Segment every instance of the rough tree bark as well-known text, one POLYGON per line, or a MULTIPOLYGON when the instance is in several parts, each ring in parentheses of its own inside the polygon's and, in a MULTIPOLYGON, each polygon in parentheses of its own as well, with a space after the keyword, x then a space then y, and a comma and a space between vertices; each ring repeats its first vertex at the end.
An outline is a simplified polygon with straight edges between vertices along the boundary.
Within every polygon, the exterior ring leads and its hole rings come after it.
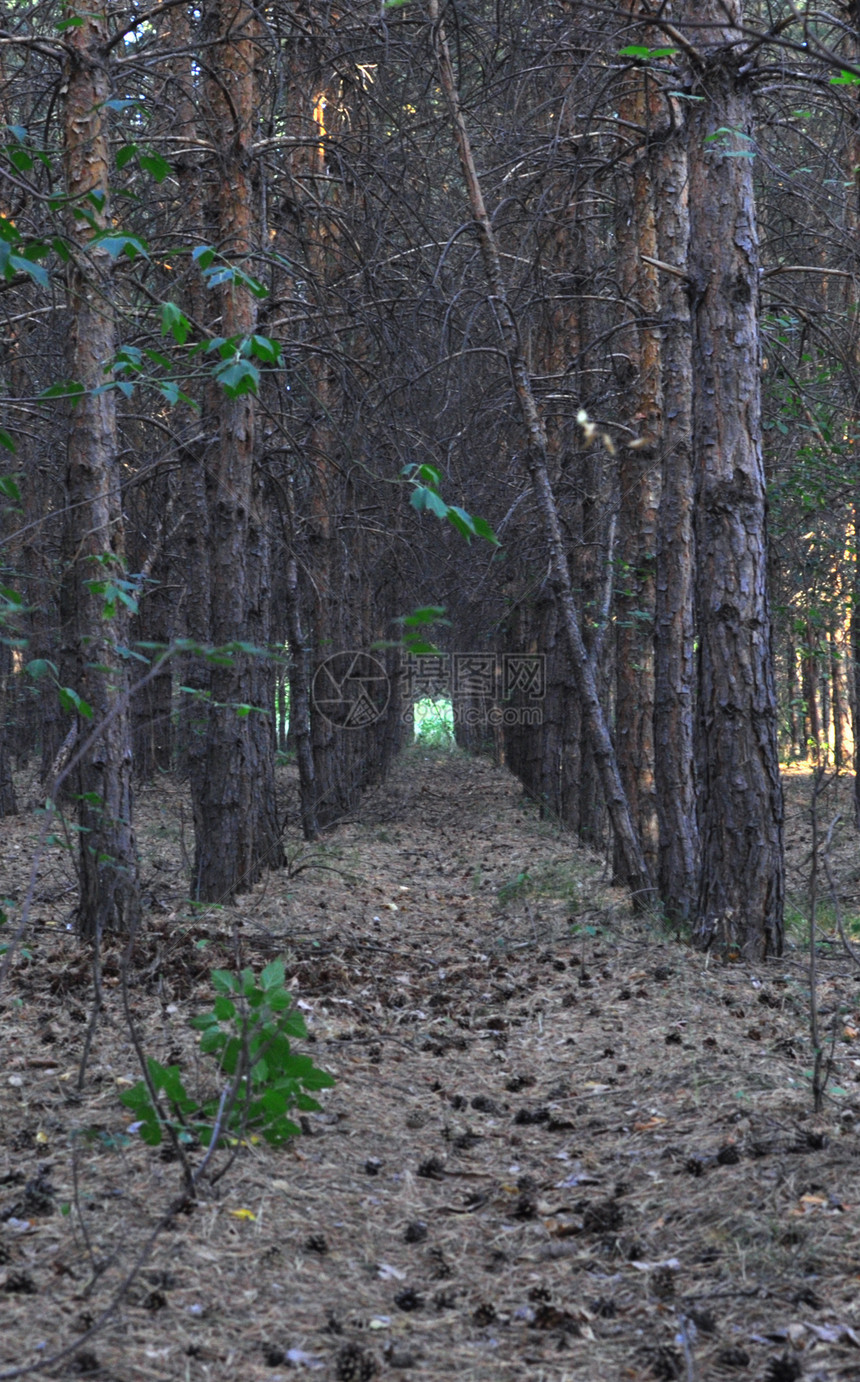
POLYGON ((766 502, 761 440, 758 311, 759 262, 752 161, 753 114, 749 84, 740 71, 744 60, 741 0, 706 0, 689 13, 691 41, 700 57, 692 94, 705 98, 690 104, 689 133, 690 280, 693 297, 693 457, 696 485, 698 684, 697 724, 702 868, 694 936, 699 945, 719 944, 755 959, 782 950, 784 885, 783 809, 777 750, 777 716, 766 570, 766 502))
MULTIPOLYGON (((194 895, 202 900, 224 902, 253 887, 265 865, 277 859, 276 818, 270 799, 273 789, 273 737, 261 736, 251 719, 272 714, 274 704, 258 705, 260 680, 249 653, 237 648, 229 658, 216 659, 211 674, 204 760, 199 774, 192 774, 195 805, 194 895)), ((231 397, 224 389, 213 402, 218 425, 207 456, 209 499, 210 638, 221 649, 267 627, 264 607, 269 583, 260 565, 266 561, 259 478, 255 472, 255 396, 250 392, 231 397)), ((255 69, 258 23, 254 8, 243 0, 222 0, 217 6, 217 43, 212 52, 216 70, 208 90, 214 128, 218 131, 217 179, 218 249, 231 264, 241 269, 254 245, 252 139, 255 116, 255 69)), ((238 342, 256 332, 257 302, 248 287, 233 279, 215 289, 220 310, 219 336, 238 342)))
POLYGON ((116 347, 110 256, 99 244, 98 233, 111 223, 107 197, 110 174, 106 102, 110 96, 108 29, 105 9, 72 5, 76 22, 66 33, 64 160, 72 239, 77 243, 68 279, 70 318, 68 373, 85 391, 70 412, 66 472, 64 607, 70 619, 63 631, 63 673, 72 689, 92 708, 92 718, 81 721, 81 739, 96 725, 104 727, 76 771, 73 789, 78 798, 80 891, 77 926, 82 937, 97 942, 104 932, 127 932, 136 922, 139 910, 138 863, 132 819, 131 738, 126 666, 115 647, 127 643, 127 614, 118 599, 112 617, 104 617, 110 598, 101 587, 126 575, 114 391, 99 392, 116 347))
POLYGON ((658 529, 655 622, 655 692, 654 725, 656 798, 659 827, 659 893, 667 918, 688 924, 694 916, 698 889, 698 837, 694 769, 694 575, 690 307, 685 279, 689 239, 687 164, 681 103, 668 98, 661 138, 654 151, 654 182, 657 213, 657 256, 663 267, 660 277, 663 411, 661 449, 662 479, 658 529))
MULTIPOLYGON (((654 764, 654 664, 655 574, 660 477, 658 454, 662 418, 661 339, 658 318, 660 299, 657 266, 657 218, 653 168, 652 136, 661 103, 655 79, 643 66, 630 69, 619 106, 619 118, 644 131, 644 143, 635 153, 624 193, 618 239, 620 280, 629 320, 618 339, 626 357, 622 382, 630 399, 630 422, 640 445, 621 449, 619 457, 619 532, 617 552, 615 741, 620 773, 650 874, 658 877, 658 827, 654 764)), ((630 0, 626 10, 635 18, 640 8, 637 0, 630 0)), ((653 39, 647 26, 641 34, 643 43, 653 39)))

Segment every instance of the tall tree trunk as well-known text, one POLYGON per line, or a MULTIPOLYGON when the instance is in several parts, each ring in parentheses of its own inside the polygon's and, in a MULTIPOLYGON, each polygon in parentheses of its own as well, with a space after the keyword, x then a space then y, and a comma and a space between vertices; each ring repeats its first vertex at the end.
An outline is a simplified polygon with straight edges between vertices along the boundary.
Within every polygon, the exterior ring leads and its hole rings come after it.
POLYGON ((114 391, 100 392, 116 347, 110 257, 98 244, 98 232, 111 224, 107 198, 110 174, 106 103, 111 93, 106 11, 75 4, 74 23, 66 33, 65 105, 64 116, 66 188, 72 210, 85 210, 87 220, 72 220, 72 233, 79 246, 69 274, 70 330, 68 352, 68 374, 85 388, 69 419, 67 462, 64 604, 71 620, 64 630, 63 670, 73 691, 91 708, 92 717, 80 720, 80 740, 98 726, 99 736, 78 767, 75 781, 80 831, 80 896, 77 927, 83 937, 97 941, 106 932, 127 932, 136 922, 139 909, 138 864, 132 820, 132 755, 126 665, 115 648, 127 642, 127 617, 123 603, 104 592, 111 581, 126 577, 114 391), (113 603, 116 611, 107 619, 104 607, 113 603))
POLYGON ((666 915, 674 921, 690 922, 695 912, 698 888, 698 837, 694 769, 694 576, 692 436, 692 370, 689 303, 685 279, 689 241, 689 211, 687 197, 687 161, 683 138, 681 103, 667 98, 666 127, 655 151, 655 188, 659 259, 664 266, 661 276, 663 418, 661 450, 662 475, 658 538, 655 614, 655 702, 654 721, 656 797, 659 826, 659 892, 666 915))
MULTIPOLYGON (((208 387, 202 421, 195 410, 179 404, 175 417, 180 482, 178 503, 183 517, 183 561, 176 577, 182 588, 177 631, 201 647, 210 643, 209 511, 206 478, 206 437, 217 432, 217 409, 213 400, 214 386, 208 387)), ((194 149, 199 141, 196 103, 199 95, 192 56, 196 40, 202 43, 216 35, 214 17, 208 10, 201 15, 195 32, 186 5, 179 5, 167 12, 168 43, 177 56, 171 61, 168 89, 174 129, 186 147, 173 158, 190 244, 207 246, 214 238, 213 211, 203 194, 203 155, 194 149)), ((178 704, 178 757, 190 780, 196 835, 203 829, 197 806, 202 794, 207 722, 205 702, 210 686, 210 665, 203 655, 183 656, 179 680, 188 690, 178 704)), ((199 275, 189 275, 178 305, 193 322, 204 323, 207 312, 206 289, 199 275)))
POLYGON ((766 586, 766 502, 761 440, 758 316, 759 263, 752 161, 753 118, 749 84, 739 71, 745 57, 740 0, 705 0, 690 14, 690 39, 702 55, 693 93, 705 99, 691 103, 689 122, 690 277, 693 295, 693 450, 696 486, 698 681, 697 721, 702 867, 695 935, 700 946, 720 943, 753 959, 782 952, 784 895, 783 808, 777 749, 777 716, 769 604, 766 586))
MULTIPOLYGON (((261 678, 248 653, 236 648, 230 657, 216 662, 211 673, 204 762, 199 781, 194 778, 196 843, 193 892, 200 900, 224 902, 251 888, 276 854, 277 820, 272 801, 274 740, 249 721, 273 713, 274 704, 259 704, 261 678)), ((250 391, 233 397, 225 388, 214 401, 218 429, 207 456, 211 484, 209 506, 210 637, 220 649, 267 629, 268 578, 262 567, 268 556, 262 537, 259 485, 255 472, 255 397, 250 391)), ((216 71, 209 85, 209 100, 219 137, 218 176, 218 241, 220 253, 239 269, 253 249, 252 137, 255 117, 255 60, 259 28, 254 9, 246 0, 221 0, 217 7, 217 43, 212 53, 216 71)), ((216 289, 220 311, 220 336, 238 344, 256 332, 257 302, 248 287, 233 279, 216 289)))
MULTIPOLYGON (((616 677, 615 740, 620 772, 648 868, 655 879, 658 872, 658 824, 655 794, 654 749, 654 674, 655 573, 660 476, 657 457, 662 415, 661 344, 658 316, 660 303, 657 269, 657 229, 651 134, 660 103, 654 78, 643 68, 633 68, 626 76, 626 89, 619 104, 619 118, 645 131, 645 142, 635 155, 624 200, 623 223, 619 230, 619 272, 626 310, 634 316, 620 337, 626 357, 623 383, 630 400, 629 420, 641 443, 637 448, 623 447, 619 458, 618 576, 616 594, 616 677)), ((638 0, 631 0, 627 10, 632 14, 639 10, 638 0)), ((642 34, 643 43, 653 37, 647 27, 642 34)))

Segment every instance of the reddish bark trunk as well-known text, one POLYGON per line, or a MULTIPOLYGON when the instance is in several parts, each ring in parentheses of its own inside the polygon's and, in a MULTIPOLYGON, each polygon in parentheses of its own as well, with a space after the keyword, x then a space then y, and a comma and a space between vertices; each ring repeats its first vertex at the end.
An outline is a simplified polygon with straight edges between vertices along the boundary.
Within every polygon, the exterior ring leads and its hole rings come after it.
POLYGON ((759 264, 752 162, 753 120, 749 82, 738 72, 743 60, 742 10, 738 0, 704 0, 691 17, 691 40, 704 56, 694 93, 705 99, 691 104, 689 131, 690 271, 693 295, 693 456, 696 479, 698 682, 698 747, 702 865, 695 938, 703 947, 718 942, 753 959, 782 952, 784 899, 783 810, 777 748, 777 718, 766 573, 766 499, 762 457, 758 309, 759 264))
POLYGON ((115 647, 127 642, 127 616, 120 600, 111 618, 104 615, 109 596, 102 587, 125 575, 124 540, 117 447, 115 393, 101 390, 115 349, 110 256, 98 246, 97 231, 110 224, 107 197, 110 170, 106 123, 111 86, 108 68, 108 28, 105 11, 74 6, 80 23, 67 30, 67 43, 64 164, 70 208, 86 210, 91 220, 72 219, 72 232, 79 246, 68 280, 71 323, 68 352, 68 374, 86 390, 72 410, 68 435, 65 606, 70 618, 64 632, 63 670, 72 689, 91 707, 92 717, 81 720, 80 739, 101 725, 101 732, 75 773, 80 832, 80 896, 77 924, 81 935, 97 942, 104 932, 126 932, 136 924, 139 908, 137 852, 132 822, 131 739, 126 666, 115 647))

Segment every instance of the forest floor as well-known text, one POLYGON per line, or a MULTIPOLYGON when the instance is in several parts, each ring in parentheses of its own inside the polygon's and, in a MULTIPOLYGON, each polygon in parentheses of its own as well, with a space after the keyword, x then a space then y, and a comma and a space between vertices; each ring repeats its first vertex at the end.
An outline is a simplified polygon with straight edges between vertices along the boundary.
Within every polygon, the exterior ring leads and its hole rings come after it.
MULTIPOLYGON (((784 958, 761 965, 719 963, 647 919, 633 917, 599 861, 540 819, 510 775, 456 753, 412 751, 321 846, 291 845, 290 866, 229 908, 190 908, 186 897, 189 812, 182 786, 167 781, 141 793, 139 819, 148 918, 130 972, 130 1005, 146 1052, 181 1066, 190 1084, 207 1072, 188 1018, 212 1002, 210 970, 284 959, 311 1036, 298 1045, 337 1078, 302 1135, 279 1150, 258 1142, 243 1148, 228 1173, 150 1239, 181 1188, 179 1165, 140 1141, 118 1096, 140 1077, 122 1006, 117 952, 104 955, 104 1002, 81 1083, 78 1076, 92 1004, 92 971, 69 930, 75 885, 69 857, 52 846, 39 864, 33 925, 0 998, 0 1375, 85 1376, 118 1382, 319 1376, 324 1382, 385 1376, 494 1382, 614 1382, 618 1379, 860 1379, 860 972, 832 937, 819 946, 818 1001, 823 1028, 836 1039, 823 1112, 811 1111, 808 964, 800 931, 809 865, 809 774, 788 775, 792 931, 784 958), (112 1310, 118 1290, 137 1262, 140 1268, 112 1310)), ((835 784, 846 800, 831 855, 847 927, 860 912, 860 840, 851 827, 847 784, 835 784)), ((23 898, 39 817, 28 811, 4 823, 2 896, 23 898)), ((825 798, 820 807, 825 829, 837 806, 825 798)), ((823 924, 832 924, 824 884, 823 924)))

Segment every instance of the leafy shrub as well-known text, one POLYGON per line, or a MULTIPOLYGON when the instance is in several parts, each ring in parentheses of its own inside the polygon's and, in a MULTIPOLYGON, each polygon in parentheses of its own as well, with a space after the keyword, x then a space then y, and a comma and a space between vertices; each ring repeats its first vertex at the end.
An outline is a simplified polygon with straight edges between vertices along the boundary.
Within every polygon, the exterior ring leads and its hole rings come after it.
POLYGON ((212 1009, 191 1019, 191 1026, 201 1033, 200 1051, 216 1058, 220 1075, 228 1077, 220 1092, 202 1100, 187 1092, 178 1065, 165 1066, 150 1057, 146 1059, 148 1078, 121 1095, 121 1102, 138 1117, 142 1141, 154 1147, 162 1143, 165 1123, 169 1122, 180 1142, 209 1146, 216 1135, 218 1147, 254 1133, 276 1145, 302 1131, 287 1115, 292 1110, 317 1111, 320 1106, 309 1092, 333 1086, 333 1077, 313 1063, 309 1056, 293 1053, 289 1039, 308 1036, 302 1015, 293 1008, 291 995, 285 986, 285 963, 279 959, 264 967, 258 979, 249 967, 237 975, 225 970, 213 970, 211 977, 216 994, 212 1009))

